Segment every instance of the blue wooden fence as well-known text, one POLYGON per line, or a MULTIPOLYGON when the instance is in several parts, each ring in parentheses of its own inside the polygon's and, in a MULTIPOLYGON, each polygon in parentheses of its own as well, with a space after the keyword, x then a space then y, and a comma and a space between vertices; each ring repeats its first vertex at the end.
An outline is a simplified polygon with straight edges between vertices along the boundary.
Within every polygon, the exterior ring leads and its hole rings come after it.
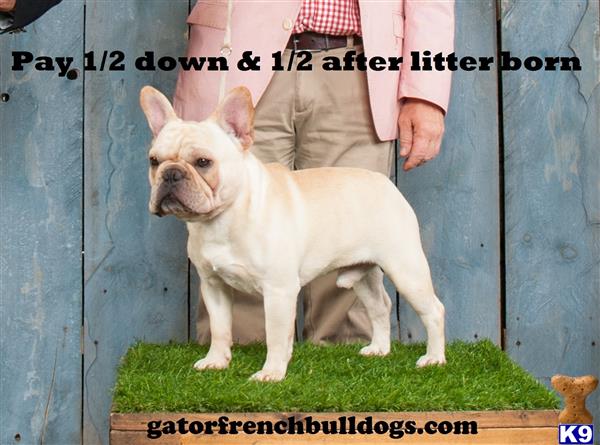
MULTIPOLYGON (((516 71, 503 73, 504 171, 505 191, 506 337, 506 350, 519 363, 546 382, 557 372, 569 374, 600 373, 600 56, 599 1, 537 2, 511 2, 505 3, 502 13, 502 48, 521 58, 529 54, 579 56, 583 71, 566 73, 516 71)), ((600 431, 600 396, 597 391, 589 404, 595 414, 596 431, 600 431)))
MULTIPOLYGON (((151 137, 137 102, 140 87, 149 83, 172 93, 177 72, 81 71, 84 51, 122 50, 130 60, 148 50, 160 55, 183 55, 186 42, 185 18, 193 0, 145 0, 99 1, 65 0, 22 34, 0 36, 0 191, 1 255, 0 262, 1 358, 0 443, 107 444, 112 385, 119 359, 133 341, 186 341, 193 332, 194 281, 185 256, 185 229, 177 220, 152 218, 147 211, 146 150, 151 137), (20 49, 40 55, 75 56, 73 80, 31 69, 11 71, 11 53, 20 49)), ((438 160, 406 175, 399 168, 396 180, 418 214, 437 289, 448 310, 447 337, 471 340, 486 337, 503 346, 515 360, 545 382, 557 371, 574 375, 600 372, 600 37, 598 1, 458 1, 456 46, 458 55, 494 55, 502 49, 522 58, 529 55, 578 55, 584 70, 577 72, 456 72, 444 146, 438 160)), ((400 302, 399 337, 406 342, 423 339, 422 328, 410 309, 400 302)), ((589 404, 600 419, 600 397, 597 392, 589 404)))

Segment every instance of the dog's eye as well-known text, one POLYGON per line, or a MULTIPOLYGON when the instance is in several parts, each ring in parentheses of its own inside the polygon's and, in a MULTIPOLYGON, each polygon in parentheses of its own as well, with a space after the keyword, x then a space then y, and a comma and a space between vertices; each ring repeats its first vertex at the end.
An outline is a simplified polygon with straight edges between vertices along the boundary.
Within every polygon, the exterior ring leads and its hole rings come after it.
POLYGON ((196 162, 196 166, 201 168, 205 168, 210 166, 212 163, 212 161, 208 159, 204 158, 199 158, 196 162))
POLYGON ((159 165, 159 163, 158 159, 154 156, 153 156, 149 158, 150 165, 153 167, 155 167, 159 165))

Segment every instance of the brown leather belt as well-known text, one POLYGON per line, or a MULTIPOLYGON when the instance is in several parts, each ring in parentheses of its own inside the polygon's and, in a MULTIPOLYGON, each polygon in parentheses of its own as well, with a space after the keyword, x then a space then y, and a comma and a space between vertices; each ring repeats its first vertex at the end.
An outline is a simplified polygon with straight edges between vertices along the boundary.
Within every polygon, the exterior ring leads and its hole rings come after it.
MULTIPOLYGON (((297 34, 292 34, 289 39, 286 48, 298 50, 325 50, 346 47, 348 43, 348 36, 341 36, 322 34, 308 31, 297 34)), ((353 38, 354 45, 362 44, 362 37, 354 35, 353 38)))

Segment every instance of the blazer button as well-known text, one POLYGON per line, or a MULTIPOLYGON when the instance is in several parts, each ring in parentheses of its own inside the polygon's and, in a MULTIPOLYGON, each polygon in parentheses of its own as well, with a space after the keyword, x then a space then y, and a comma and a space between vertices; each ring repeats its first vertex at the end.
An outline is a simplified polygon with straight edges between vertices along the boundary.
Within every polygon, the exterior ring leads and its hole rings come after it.
POLYGON ((291 18, 286 18, 283 22, 283 27, 284 29, 289 31, 290 30, 293 28, 294 23, 291 18))

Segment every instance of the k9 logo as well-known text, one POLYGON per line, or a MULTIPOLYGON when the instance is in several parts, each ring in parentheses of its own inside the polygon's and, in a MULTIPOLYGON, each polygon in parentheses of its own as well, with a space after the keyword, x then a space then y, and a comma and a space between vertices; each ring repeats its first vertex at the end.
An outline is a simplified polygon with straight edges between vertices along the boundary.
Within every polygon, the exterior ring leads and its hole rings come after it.
POLYGON ((593 435, 594 437, 593 425, 573 424, 559 424, 559 445, 566 444, 570 445, 573 444, 593 444, 593 435))

